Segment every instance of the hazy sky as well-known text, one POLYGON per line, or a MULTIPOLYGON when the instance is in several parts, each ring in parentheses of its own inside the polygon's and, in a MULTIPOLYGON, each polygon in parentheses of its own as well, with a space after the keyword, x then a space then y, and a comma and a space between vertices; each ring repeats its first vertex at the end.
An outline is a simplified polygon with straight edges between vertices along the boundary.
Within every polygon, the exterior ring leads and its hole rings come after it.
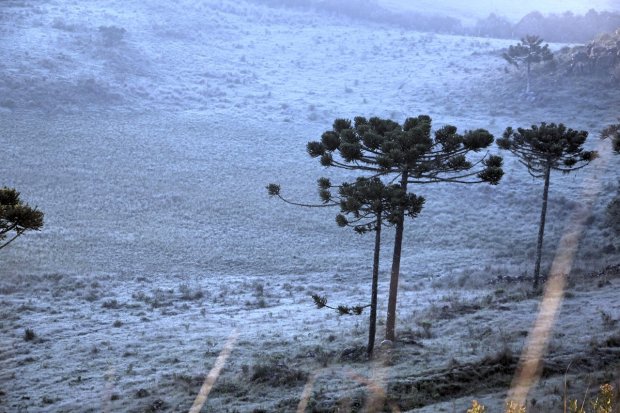
POLYGON ((544 13, 561 13, 568 10, 582 14, 593 8, 598 11, 609 10, 620 11, 620 0, 563 0, 559 1, 523 0, 516 1, 512 0, 473 0, 465 2, 454 0, 419 0, 414 2, 409 0, 377 0, 389 8, 396 8, 413 9, 434 12, 445 12, 451 15, 474 19, 480 17, 484 17, 492 12, 517 20, 528 13, 535 10, 544 13))

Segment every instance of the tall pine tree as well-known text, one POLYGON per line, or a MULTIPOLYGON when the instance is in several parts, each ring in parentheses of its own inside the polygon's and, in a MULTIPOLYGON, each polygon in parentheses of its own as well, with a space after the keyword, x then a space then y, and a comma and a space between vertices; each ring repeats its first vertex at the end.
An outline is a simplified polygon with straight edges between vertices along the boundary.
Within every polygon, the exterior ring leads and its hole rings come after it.
POLYGON ((616 154, 620 154, 620 123, 612 124, 603 129, 600 136, 604 139, 610 139, 612 143, 612 148, 616 154))
POLYGON ((545 61, 549 61, 553 59, 553 55, 548 46, 548 44, 542 45, 543 41, 540 37, 533 35, 526 35, 515 45, 511 45, 506 52, 502 55, 505 60, 511 64, 517 67, 524 64, 526 68, 526 93, 529 93, 531 88, 531 68, 532 64, 539 63, 545 61))
POLYGON ((541 123, 540 126, 534 125, 529 129, 519 128, 516 131, 509 127, 505 131, 502 138, 497 141, 498 146, 513 153, 526 168, 532 177, 544 180, 541 212, 538 235, 534 273, 534 289, 538 288, 540 276, 541 257, 546 217, 551 171, 559 171, 566 174, 582 168, 589 164, 597 155, 596 151, 584 151, 583 146, 588 135, 588 131, 578 131, 568 128, 562 124, 546 123, 541 123))
MULTIPOLYGON (((606 211, 606 219, 607 223, 611 228, 616 236, 620 234, 620 182, 619 184, 617 193, 607 206, 606 211)), ((620 123, 612 124, 603 129, 600 136, 604 139, 610 139, 613 150, 616 154, 620 154, 620 123)))
MULTIPOLYGON (((322 166, 358 171, 373 176, 388 175, 394 182, 398 182, 402 191, 407 194, 410 184, 424 184, 445 182, 460 183, 484 183, 497 184, 503 174, 501 156, 484 155, 473 162, 467 159, 467 155, 489 147, 495 139, 487 130, 479 129, 459 134, 456 127, 447 125, 432 133, 431 118, 425 114, 414 118, 408 118, 402 125, 390 119, 356 117, 353 124, 350 120, 340 119, 335 120, 332 129, 322 134, 321 140, 307 143, 307 151, 311 157, 319 158, 322 166)), ((404 228, 404 211, 400 211, 394 219, 395 229, 395 238, 391 272, 386 325, 386 339, 393 341, 395 336, 397 297, 404 228)))
POLYGON ((336 217, 337 224, 342 227, 352 227, 359 235, 374 231, 375 237, 372 272, 371 301, 367 306, 352 306, 341 305, 334 307, 328 306, 326 297, 314 294, 313 299, 318 308, 326 307, 337 310, 341 314, 360 314, 365 307, 370 307, 369 327, 367 353, 370 358, 373 352, 376 334, 377 304, 381 239, 382 227, 395 225, 401 215, 414 218, 420 213, 424 203, 424 198, 405 193, 398 184, 385 185, 378 177, 367 178, 359 176, 354 183, 344 183, 338 186, 333 185, 329 179, 325 178, 318 179, 319 193, 323 203, 318 205, 296 203, 282 197, 279 185, 271 184, 267 187, 269 194, 277 197, 290 204, 309 207, 340 206, 340 213, 336 217), (332 192, 337 189, 337 196, 332 192))

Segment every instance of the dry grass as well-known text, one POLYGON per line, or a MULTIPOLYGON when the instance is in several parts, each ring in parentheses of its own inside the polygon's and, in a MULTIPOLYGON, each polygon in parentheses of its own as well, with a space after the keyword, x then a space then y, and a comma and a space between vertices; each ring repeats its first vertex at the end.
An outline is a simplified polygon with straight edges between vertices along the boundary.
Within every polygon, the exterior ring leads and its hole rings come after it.
MULTIPOLYGON (((611 384, 607 383, 600 386, 598 394, 589 398, 587 397, 580 400, 576 399, 564 399, 564 406, 553 411, 568 413, 615 413, 620 412, 620 397, 618 393, 611 384)), ((528 413, 526 406, 516 404, 513 400, 506 401, 505 413, 528 413)), ((467 413, 487 413, 486 407, 474 399, 471 408, 467 409, 467 413)), ((548 413, 552 413, 550 410, 548 413)))

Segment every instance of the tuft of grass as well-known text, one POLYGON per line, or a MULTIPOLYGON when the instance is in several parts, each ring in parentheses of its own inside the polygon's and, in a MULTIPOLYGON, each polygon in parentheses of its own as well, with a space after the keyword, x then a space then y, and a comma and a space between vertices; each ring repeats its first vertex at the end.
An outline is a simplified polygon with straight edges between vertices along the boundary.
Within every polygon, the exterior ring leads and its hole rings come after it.
POLYGON ((35 333, 32 329, 28 328, 26 329, 25 329, 23 337, 24 339, 24 341, 32 341, 37 337, 35 333))
MULTIPOLYGON (((564 407, 564 412, 573 413, 614 413, 620 411, 620 400, 614 388, 611 384, 607 383, 600 386, 598 395, 590 399, 576 400, 578 399, 565 400, 564 407)), ((527 413, 526 407, 511 400, 506 403, 505 413, 527 413)), ((472 407, 467 410, 467 413, 485 413, 487 408, 476 400, 472 400, 472 407)))
POLYGON ((304 382, 307 378, 308 374, 304 371, 295 368, 276 360, 271 360, 269 361, 259 363, 253 366, 250 381, 256 383, 263 383, 272 386, 293 386, 300 382, 304 382))
POLYGON ((204 292, 199 288, 192 288, 187 284, 183 284, 179 286, 179 291, 182 300, 189 301, 194 301, 202 299, 204 296, 204 292))
POLYGON ((526 413, 526 409, 525 406, 518 404, 511 400, 506 403, 506 413, 526 413))
POLYGON ((432 322, 428 320, 421 320, 416 323, 421 329, 422 329, 420 333, 418 334, 420 338, 427 339, 428 339, 432 338, 433 334, 432 333, 432 322))
POLYGON ((120 308, 120 306, 119 302, 115 299, 111 299, 103 302, 102 307, 106 309, 116 309, 120 308))
POLYGON ((601 310, 600 311, 601 317, 603 324, 604 327, 608 329, 612 328, 616 325, 617 321, 608 312, 601 310))
POLYGON ((148 396, 149 396, 149 392, 145 389, 144 388, 140 388, 135 394, 135 398, 144 398, 148 396))
POLYGON ((609 337, 604 341, 604 345, 607 347, 620 347, 620 334, 616 334, 609 337))
POLYGON ((485 406, 480 404, 477 400, 473 400, 471 408, 467 410, 467 413, 484 413, 487 411, 486 410, 485 406))
POLYGON ((46 405, 53 404, 55 403, 55 400, 52 398, 47 396, 43 396, 42 399, 42 403, 46 405))

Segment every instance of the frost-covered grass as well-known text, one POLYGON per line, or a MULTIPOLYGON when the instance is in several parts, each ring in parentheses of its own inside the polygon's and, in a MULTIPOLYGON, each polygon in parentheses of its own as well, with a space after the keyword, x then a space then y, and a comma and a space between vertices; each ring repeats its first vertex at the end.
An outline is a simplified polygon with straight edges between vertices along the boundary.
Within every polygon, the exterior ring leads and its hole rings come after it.
MULTIPOLYGON (((305 142, 318 139, 336 117, 379 116, 399 119, 427 112, 438 126, 450 122, 462 129, 484 127, 499 135, 506 126, 525 126, 542 121, 560 122, 595 133, 618 116, 616 91, 598 81, 537 75, 532 86, 539 92, 533 99, 521 96, 522 78, 504 73, 498 51, 506 41, 422 34, 286 9, 273 9, 245 2, 111 2, 54 0, 43 2, 5 2, 0 7, 2 73, 0 77, 0 184, 18 187, 24 199, 46 212, 44 231, 24 236, 2 252, 0 272, 1 347, 0 408, 40 411, 101 411, 188 410, 227 338, 237 329, 239 336, 204 411, 294 411, 309 378, 313 380, 308 402, 316 409, 358 405, 365 398, 365 378, 371 378, 405 409, 428 405, 427 411, 452 411, 451 399, 464 411, 474 395, 489 406, 501 402, 539 302, 523 284, 488 285, 496 277, 530 274, 542 189, 513 159, 506 158, 506 175, 500 186, 427 186, 413 189, 428 200, 419 219, 407 223, 402 268, 398 331, 402 341, 393 350, 381 349, 376 362, 362 362, 357 356, 366 339, 366 318, 343 317, 313 308, 310 293, 326 294, 333 303, 364 304, 369 296, 372 240, 337 228, 333 211, 305 211, 269 199, 264 186, 276 180, 289 197, 305 201, 316 200, 315 178, 351 179, 348 175, 325 169, 305 154, 305 142), (452 372, 463 379, 479 365, 491 372, 499 365, 506 368, 489 380, 445 390, 452 372), (426 389, 416 395, 412 382, 426 389)), ((576 383, 584 383, 583 374, 603 375, 618 327, 617 278, 608 286, 585 281, 571 286, 550 347, 551 372, 536 390, 545 401, 553 404, 560 376, 574 357, 586 360, 571 367, 576 383)), ((603 224, 603 208, 616 190, 615 158, 606 157, 574 175, 552 177, 544 262, 549 265, 572 214, 587 206, 589 212, 572 274, 593 272, 618 258, 601 250, 613 240, 603 224), (596 188, 591 199, 580 197, 587 188, 596 188)), ((392 232, 386 231, 379 297, 386 297, 392 232)), ((386 317, 382 301, 378 317, 386 317)))

